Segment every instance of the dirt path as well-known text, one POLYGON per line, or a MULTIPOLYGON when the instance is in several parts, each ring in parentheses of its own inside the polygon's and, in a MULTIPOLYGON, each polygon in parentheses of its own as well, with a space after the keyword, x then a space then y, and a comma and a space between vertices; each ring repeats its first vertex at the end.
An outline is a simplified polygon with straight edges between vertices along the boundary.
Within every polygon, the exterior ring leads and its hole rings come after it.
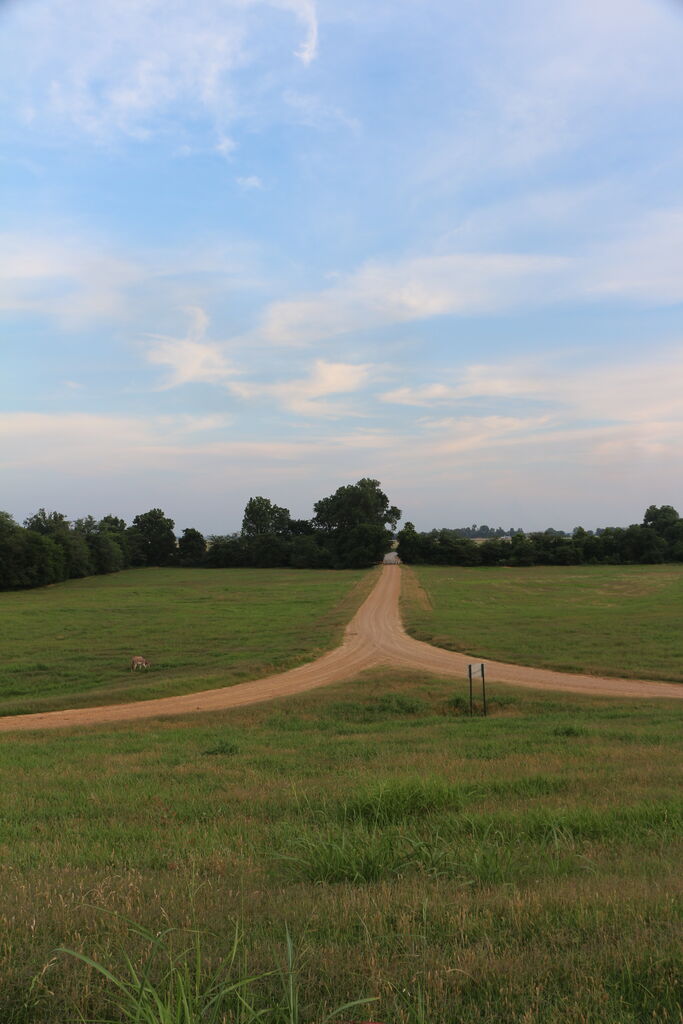
MULTIPOLYGON (((311 663, 289 671, 251 682, 185 695, 114 705, 11 716, 0 719, 0 732, 82 726, 222 710, 293 695, 318 687, 352 678, 368 668, 379 665, 391 665, 465 679, 470 657, 434 647, 409 637, 404 631, 399 612, 401 570, 399 565, 385 565, 374 589, 348 625, 342 645, 311 663)), ((487 678, 492 682, 502 682, 538 689, 620 697, 683 699, 683 685, 668 683, 570 674, 487 661, 487 678)))

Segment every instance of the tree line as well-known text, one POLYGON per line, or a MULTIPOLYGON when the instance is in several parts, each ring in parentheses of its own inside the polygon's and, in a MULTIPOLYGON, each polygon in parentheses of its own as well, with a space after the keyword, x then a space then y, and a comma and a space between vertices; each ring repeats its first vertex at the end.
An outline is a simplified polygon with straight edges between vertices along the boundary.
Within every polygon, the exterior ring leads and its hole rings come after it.
POLYGON ((176 538, 174 521, 157 508, 136 516, 131 525, 111 514, 97 521, 92 515, 71 522, 62 513, 40 509, 20 526, 8 512, 0 512, 0 586, 2 590, 38 587, 71 579, 143 566, 232 567, 363 568, 381 560, 393 543, 393 533, 401 516, 400 510, 391 506, 378 481, 364 478, 315 503, 311 520, 294 519, 288 510, 259 495, 248 500, 240 533, 205 538, 199 530, 187 528, 176 538))
MULTIPOLYGON (((379 562, 394 543, 394 533, 402 512, 388 501, 377 480, 364 478, 315 503, 311 519, 294 519, 287 509, 260 495, 248 499, 239 533, 204 537, 200 531, 189 527, 176 537, 173 521, 157 508, 136 516, 130 525, 113 514, 98 520, 90 516, 70 522, 63 514, 40 509, 19 526, 8 512, 0 512, 0 590, 37 587, 75 578, 142 566, 227 567, 362 568, 379 562)), ((528 533, 515 529, 506 533, 500 528, 476 527, 418 532, 410 521, 397 533, 397 555, 408 564, 510 566, 683 562, 683 521, 672 505, 650 506, 640 523, 625 528, 611 527, 593 532, 577 527, 571 535, 553 529, 528 533)))
POLYGON ((525 533, 518 529, 505 536, 497 534, 477 544, 461 530, 443 529, 418 533, 409 521, 398 534, 398 554, 402 561, 411 564, 510 566, 598 564, 650 563, 683 561, 683 520, 671 505, 656 506, 650 505, 645 512, 642 523, 623 528, 611 527, 592 532, 578 526, 571 535, 552 529, 540 532, 525 533))

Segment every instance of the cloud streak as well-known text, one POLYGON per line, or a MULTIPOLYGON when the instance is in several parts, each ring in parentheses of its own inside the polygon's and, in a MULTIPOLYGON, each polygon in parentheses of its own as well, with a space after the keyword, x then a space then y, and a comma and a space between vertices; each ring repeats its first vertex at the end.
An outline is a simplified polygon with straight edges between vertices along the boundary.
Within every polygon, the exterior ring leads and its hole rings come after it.
POLYGON ((294 54, 302 64, 309 65, 317 56, 318 40, 317 14, 314 0, 198 0, 189 7, 178 0, 123 0, 116 4, 83 4, 76 0, 55 0, 40 4, 27 5, 5 12, 15 40, 31 39, 31 79, 24 77, 25 68, 16 68, 24 89, 18 104, 25 123, 46 126, 66 125, 102 143, 125 136, 141 141, 168 133, 170 125, 184 116, 210 117, 218 132, 241 110, 234 76, 252 62, 254 46, 252 16, 258 9, 287 11, 304 28, 305 36, 294 54))

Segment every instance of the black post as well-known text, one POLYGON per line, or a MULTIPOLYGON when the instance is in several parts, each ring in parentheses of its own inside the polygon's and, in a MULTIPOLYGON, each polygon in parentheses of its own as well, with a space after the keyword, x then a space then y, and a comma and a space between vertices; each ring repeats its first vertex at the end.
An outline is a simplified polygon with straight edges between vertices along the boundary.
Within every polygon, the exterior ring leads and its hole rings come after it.
POLYGON ((469 700, 470 716, 474 715, 473 714, 473 690, 472 671, 472 667, 470 663, 468 666, 469 690, 469 700))
POLYGON ((483 704, 483 708, 484 716, 488 715, 487 714, 486 690, 485 687, 485 668, 482 662, 481 668, 482 684, 483 704))

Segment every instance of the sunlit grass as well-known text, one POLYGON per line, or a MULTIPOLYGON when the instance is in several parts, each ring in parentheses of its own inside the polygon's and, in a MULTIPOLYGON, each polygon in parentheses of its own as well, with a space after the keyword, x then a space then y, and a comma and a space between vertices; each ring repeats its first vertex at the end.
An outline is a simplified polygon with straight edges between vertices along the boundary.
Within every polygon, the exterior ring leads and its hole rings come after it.
POLYGON ((354 682, 283 701, 211 715, 70 732, 0 736, 0 927, 0 1019, 16 1024, 66 1024, 77 1017, 129 1020, 111 1011, 116 985, 84 962, 54 954, 55 947, 67 947, 103 966, 121 982, 145 964, 151 946, 125 922, 132 919, 154 936, 172 927, 174 955, 190 950, 189 960, 168 961, 166 948, 156 950, 152 988, 172 1001, 196 965, 193 935, 201 938, 201 977, 194 990, 211 998, 213 978, 239 987, 224 995, 223 1014, 231 1024, 260 1011, 266 1024, 283 1021, 293 1004, 301 1024, 317 1024, 347 1001, 377 997, 377 1008, 349 1010, 339 1020, 487 1024, 492 1020, 606 1024, 679 1021, 681 1009, 681 908, 683 709, 675 702, 623 702, 492 688, 492 716, 470 719, 459 703, 467 684, 379 669, 354 682), (239 956, 227 970, 239 922, 239 956), (238 989, 245 998, 244 1017, 237 1016, 238 989))
POLYGON ((683 680, 683 565, 609 567, 597 566, 516 568, 471 568, 420 566, 403 572, 402 611, 407 630, 419 639, 481 658, 590 674, 679 681, 683 680))
POLYGON ((255 678, 311 660, 340 641, 345 626, 374 581, 374 573, 347 571, 141 569, 65 583, 37 590, 0 594, 0 715, 137 700, 207 689, 255 678), (149 671, 130 672, 130 657, 140 653, 153 663, 149 671))

